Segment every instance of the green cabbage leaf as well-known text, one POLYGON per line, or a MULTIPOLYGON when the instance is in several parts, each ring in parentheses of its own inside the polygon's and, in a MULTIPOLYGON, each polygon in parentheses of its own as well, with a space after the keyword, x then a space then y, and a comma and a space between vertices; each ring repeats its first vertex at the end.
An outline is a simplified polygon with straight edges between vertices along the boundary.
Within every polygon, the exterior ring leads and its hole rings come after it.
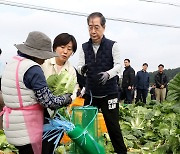
POLYGON ((76 78, 73 76, 69 74, 67 70, 65 70, 63 71, 59 74, 60 75, 56 74, 52 75, 48 77, 47 82, 49 88, 53 93, 53 94, 57 96, 62 95, 66 93, 70 93, 72 94, 74 90, 76 83, 76 78))
POLYGON ((180 101, 180 73, 179 73, 171 80, 170 81, 168 85, 168 100, 170 101, 177 100, 175 101, 180 101))

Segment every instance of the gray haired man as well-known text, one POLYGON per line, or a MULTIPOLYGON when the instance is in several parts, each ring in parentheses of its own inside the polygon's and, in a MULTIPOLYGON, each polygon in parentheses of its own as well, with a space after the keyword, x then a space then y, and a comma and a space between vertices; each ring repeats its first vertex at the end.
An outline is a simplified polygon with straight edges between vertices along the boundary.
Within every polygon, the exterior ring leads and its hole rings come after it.
POLYGON ((118 98, 118 92, 117 75, 120 71, 121 66, 120 63, 120 53, 116 42, 108 39, 104 35, 106 18, 102 14, 98 12, 94 12, 88 16, 87 21, 89 29, 89 33, 90 37, 89 41, 83 44, 80 52, 80 56, 79 61, 78 70, 80 74, 85 75, 86 73, 86 82, 85 89, 86 87, 85 101, 85 105, 91 105, 100 108, 103 114, 108 131, 115 152, 119 154, 126 154, 127 152, 126 146, 125 146, 121 132, 119 122, 119 115, 118 117, 119 110, 119 106, 117 96, 118 98), (92 103, 90 104, 91 100, 92 98, 92 103))

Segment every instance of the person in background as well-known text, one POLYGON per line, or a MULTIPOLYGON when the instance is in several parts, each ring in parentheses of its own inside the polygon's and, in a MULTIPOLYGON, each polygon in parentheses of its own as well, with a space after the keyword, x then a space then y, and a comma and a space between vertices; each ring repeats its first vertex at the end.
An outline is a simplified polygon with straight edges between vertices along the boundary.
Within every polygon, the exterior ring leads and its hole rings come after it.
POLYGON ((137 91, 137 95, 135 104, 136 103, 139 102, 139 101, 142 97, 142 102, 146 104, 146 98, 148 94, 149 84, 149 73, 147 72, 148 64, 146 63, 145 62, 142 66, 142 70, 137 72, 136 77, 135 87, 137 91))
POLYGON ((135 73, 134 69, 130 66, 130 61, 129 59, 125 59, 124 61, 125 69, 123 72, 122 85, 122 90, 125 97, 124 103, 127 104, 131 104, 134 96, 132 95, 134 95, 134 91, 135 77, 135 73))
POLYGON ((100 12, 94 12, 88 16, 87 21, 89 32, 90 38, 88 42, 82 44, 82 49, 80 50, 79 57, 78 72, 83 75, 86 75, 85 94, 85 100, 84 105, 90 105, 95 106, 101 109, 108 131, 115 152, 119 154, 126 154, 127 150, 124 142, 119 123, 119 114, 118 91, 117 76, 119 73, 121 68, 120 61, 120 51, 116 42, 108 39, 104 35, 106 19, 100 12), (92 98, 92 103, 90 103, 92 98))
POLYGON ((158 73, 156 74, 154 78, 155 82, 156 89, 155 87, 156 100, 160 102, 164 101, 166 96, 166 89, 168 82, 168 80, 166 74, 164 72, 164 65, 162 64, 161 63, 158 67, 158 73))
POLYGON ((13 57, 11 61, 7 65, 4 71, 2 78, 2 93, 5 105, 5 106, 1 114, 4 114, 3 119, 3 126, 4 130, 8 143, 13 144, 19 150, 19 154, 41 154, 42 148, 43 117, 43 110, 48 107, 54 109, 69 105, 72 101, 71 94, 65 94, 61 96, 55 97, 49 89, 43 72, 40 66, 46 59, 58 56, 56 53, 51 50, 52 46, 51 41, 49 37, 43 33, 38 31, 30 32, 26 40, 23 44, 18 44, 14 46, 18 49, 18 55, 13 57))
POLYGON ((151 96, 151 100, 156 100, 155 91, 155 85, 154 83, 151 87, 150 92, 151 96))
MULTIPOLYGON (((41 67, 44 72, 46 79, 48 79, 48 77, 54 74, 59 74, 63 71, 65 70, 68 71, 69 74, 74 77, 76 81, 75 82, 77 83, 77 77, 75 68, 72 66, 68 60, 72 54, 73 55, 76 51, 77 47, 77 43, 76 40, 73 35, 71 35, 67 33, 62 33, 58 35, 57 35, 54 40, 53 43, 53 51, 55 51, 57 53, 58 57, 54 57, 45 61, 43 65, 41 65, 41 67)), ((51 141, 48 141, 48 138, 43 140, 43 154, 48 154, 53 153, 54 148, 55 144, 54 143, 55 139, 51 141)), ((78 88, 79 87, 78 84, 76 84, 72 97, 72 99, 75 99, 77 94, 78 88)), ((45 117, 49 117, 49 114, 52 115, 54 114, 54 110, 52 110, 48 109, 48 113, 47 111, 45 117)), ((45 123, 49 122, 48 121, 47 122, 45 118, 45 123)))

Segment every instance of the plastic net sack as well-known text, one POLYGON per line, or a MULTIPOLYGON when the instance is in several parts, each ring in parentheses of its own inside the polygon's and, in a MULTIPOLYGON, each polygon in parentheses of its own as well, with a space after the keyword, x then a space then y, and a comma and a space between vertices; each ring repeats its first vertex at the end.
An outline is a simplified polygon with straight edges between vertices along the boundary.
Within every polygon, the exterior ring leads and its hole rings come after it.
POLYGON ((74 141, 72 144, 71 148, 70 153, 82 154, 86 153, 87 154, 104 154, 105 152, 103 145, 103 140, 102 135, 99 134, 98 127, 98 118, 97 120, 98 109, 95 107, 90 106, 88 107, 74 107, 72 110, 72 121, 75 125, 76 127, 72 131, 68 132, 68 136, 74 141))

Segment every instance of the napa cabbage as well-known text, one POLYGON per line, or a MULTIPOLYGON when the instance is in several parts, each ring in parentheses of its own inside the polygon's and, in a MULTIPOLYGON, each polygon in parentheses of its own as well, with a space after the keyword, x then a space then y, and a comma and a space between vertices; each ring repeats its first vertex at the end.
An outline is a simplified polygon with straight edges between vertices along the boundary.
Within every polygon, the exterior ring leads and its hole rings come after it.
POLYGON ((70 93, 72 94, 74 90, 76 83, 76 78, 74 76, 70 75, 68 71, 67 70, 65 70, 63 71, 59 74, 60 75, 56 74, 52 75, 48 77, 47 82, 49 88, 53 93, 53 94, 57 96, 62 95, 66 93, 70 93))

